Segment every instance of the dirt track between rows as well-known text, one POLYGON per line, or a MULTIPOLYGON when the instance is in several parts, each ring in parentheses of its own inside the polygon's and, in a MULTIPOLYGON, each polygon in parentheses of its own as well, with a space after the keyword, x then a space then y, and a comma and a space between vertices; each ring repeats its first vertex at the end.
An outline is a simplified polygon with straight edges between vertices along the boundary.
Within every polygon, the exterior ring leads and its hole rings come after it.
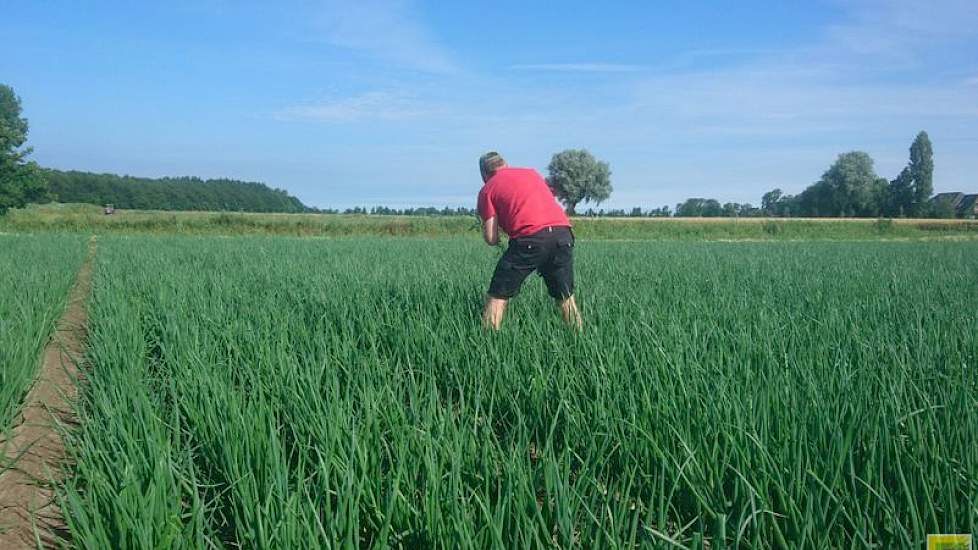
POLYGON ((65 311, 57 323, 55 331, 42 353, 41 364, 19 415, 14 421, 7 441, 0 437, 0 550, 57 546, 66 541, 66 526, 56 499, 55 486, 62 480, 65 455, 64 430, 74 424, 73 404, 78 392, 79 379, 82 374, 88 316, 87 301, 91 293, 92 265, 95 252, 95 237, 89 242, 89 254, 78 274, 65 311))

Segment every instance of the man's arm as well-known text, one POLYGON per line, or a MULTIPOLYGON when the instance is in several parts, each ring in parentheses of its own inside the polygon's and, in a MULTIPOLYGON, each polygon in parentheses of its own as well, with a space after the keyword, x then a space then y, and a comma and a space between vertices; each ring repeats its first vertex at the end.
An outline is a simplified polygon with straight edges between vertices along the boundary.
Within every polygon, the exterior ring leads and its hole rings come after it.
POLYGON ((483 222, 483 236, 486 243, 491 246, 496 246, 499 242, 499 237, 497 220, 495 216, 493 216, 483 222))
POLYGON ((479 216, 483 221, 483 237, 486 243, 491 246, 497 245, 499 241, 497 217, 495 209, 488 195, 487 188, 485 186, 479 191, 477 209, 479 216))

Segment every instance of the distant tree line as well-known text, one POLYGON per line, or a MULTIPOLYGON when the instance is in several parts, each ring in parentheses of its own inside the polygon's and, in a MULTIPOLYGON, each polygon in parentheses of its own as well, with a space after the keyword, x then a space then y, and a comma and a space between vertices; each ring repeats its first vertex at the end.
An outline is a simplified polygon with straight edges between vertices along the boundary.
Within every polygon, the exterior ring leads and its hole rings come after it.
POLYGON ((577 213, 586 217, 607 217, 611 218, 632 217, 669 217, 673 214, 668 206, 646 210, 639 207, 634 207, 630 209, 608 209, 610 210, 589 208, 585 211, 577 213))
POLYGON ((720 202, 714 199, 696 198, 691 198, 677 205, 675 212, 675 217, 757 217, 764 216, 763 211, 759 208, 755 207, 749 203, 739 203, 729 202, 721 204, 720 202))
POLYGON ((193 177, 162 178, 156 179, 72 171, 63 171, 41 168, 34 162, 26 160, 32 149, 27 147, 28 121, 23 117, 20 99, 9 86, 0 84, 0 216, 12 208, 21 208, 28 204, 55 201, 104 205, 111 204, 118 208, 156 210, 202 210, 293 213, 311 211, 300 200, 279 189, 273 189, 262 183, 221 179, 205 180, 193 177))
POLYGON ((932 144, 926 132, 921 131, 911 144, 909 162, 896 178, 890 181, 876 174, 872 158, 866 152, 856 151, 841 154, 819 180, 797 195, 786 195, 778 188, 762 195, 760 215, 782 217, 953 217, 955 213, 945 205, 932 201, 934 164, 932 144))
MULTIPOLYGON (((473 208, 459 207, 420 207, 399 209, 382 206, 370 207, 355 207, 343 209, 315 209, 317 213, 334 214, 379 215, 406 216, 478 216, 477 210, 473 208)), ((577 214, 588 217, 668 217, 672 215, 669 206, 664 207, 647 210, 638 207, 628 210, 623 209, 595 210, 591 208, 577 214)))
MULTIPOLYGON (((956 211, 951 202, 930 200, 933 190, 933 149, 927 133, 922 131, 917 135, 910 148, 909 162, 896 178, 890 181, 876 174, 872 158, 866 152, 856 151, 841 154, 820 179, 797 195, 786 195, 778 188, 762 195, 760 206, 705 198, 690 198, 671 209, 667 206, 647 210, 640 207, 629 209, 588 209, 582 212, 575 210, 578 204, 584 202, 599 204, 610 196, 612 190, 608 163, 597 160, 586 150, 567 150, 554 155, 548 168, 548 181, 555 195, 566 207, 568 213, 591 217, 930 217, 942 218, 955 217, 956 211)), ((270 189, 260 184, 218 180, 202 181, 195 178, 167 178, 162 180, 139 180, 172 184, 178 189, 206 185, 210 195, 191 196, 178 194, 170 199, 173 207, 163 209, 234 210, 277 212, 310 212, 370 215, 421 216, 476 216, 476 211, 470 208, 428 207, 395 208, 384 206, 347 208, 343 210, 307 208, 283 191, 270 189), (236 202, 222 197, 222 192, 240 199, 236 202)), ((65 197, 55 182, 51 190, 64 202, 114 202, 105 200, 96 201, 65 197)), ((115 200, 116 205, 125 208, 157 208, 140 203, 115 200)), ((47 172, 58 175, 79 174, 98 178, 95 174, 47 172)))
POLYGON ((378 206, 369 208, 358 206, 353 208, 339 209, 326 208, 313 210, 318 213, 329 214, 381 215, 400 216, 474 216, 478 214, 475 209, 462 207, 453 208, 447 207, 410 207, 401 209, 382 206, 378 206))
POLYGON ((740 205, 729 203, 721 206, 718 201, 710 199, 690 199, 676 207, 676 215, 712 217, 729 216, 814 217, 953 217, 955 211, 930 200, 933 189, 933 149, 927 133, 922 131, 916 137, 910 149, 909 163, 894 180, 890 181, 876 174, 872 158, 866 152, 856 151, 841 154, 819 180, 797 195, 785 195, 780 188, 763 194, 760 208, 755 208, 748 204, 740 205))
POLYGON ((295 213, 310 211, 300 200, 290 195, 284 190, 271 188, 263 183, 238 181, 230 179, 202 179, 194 177, 167 177, 158 179, 74 171, 43 169, 40 176, 46 181, 50 198, 59 202, 72 203, 110 204, 123 209, 268 212, 295 213))

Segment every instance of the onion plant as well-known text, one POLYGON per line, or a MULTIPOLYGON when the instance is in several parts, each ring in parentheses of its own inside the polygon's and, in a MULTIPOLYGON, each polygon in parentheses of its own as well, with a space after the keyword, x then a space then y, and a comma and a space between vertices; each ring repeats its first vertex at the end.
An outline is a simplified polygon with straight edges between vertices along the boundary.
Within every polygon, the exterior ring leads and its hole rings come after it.
POLYGON ((537 277, 529 279, 498 334, 481 330, 478 313, 496 255, 468 239, 399 240, 376 238, 317 240, 274 237, 203 238, 107 237, 99 242, 89 346, 92 366, 80 405, 80 426, 71 439, 73 469, 62 497, 73 542, 84 548, 277 548, 362 547, 463 548, 608 547, 699 548, 921 548, 929 532, 975 532, 978 515, 978 252, 974 243, 653 243, 580 241, 577 276, 586 329, 579 336, 562 326, 537 277))
MULTIPOLYGON (((53 235, 0 235, 0 441, 6 440, 4 433, 22 405, 23 399, 30 387, 40 362, 40 354, 66 304, 68 293, 85 255, 84 241, 81 237, 53 235)), ((0 447, 0 458, 5 454, 0 447)))

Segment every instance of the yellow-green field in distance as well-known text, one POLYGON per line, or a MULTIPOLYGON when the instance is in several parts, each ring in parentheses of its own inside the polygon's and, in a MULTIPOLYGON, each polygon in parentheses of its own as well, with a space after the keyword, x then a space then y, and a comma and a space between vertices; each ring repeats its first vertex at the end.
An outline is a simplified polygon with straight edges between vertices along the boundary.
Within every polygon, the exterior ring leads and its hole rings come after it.
MULTIPOLYGON (((478 220, 474 217, 437 216, 431 217, 328 214, 265 214, 218 212, 118 211, 107 217, 99 207, 90 205, 44 205, 11 212, 0 220, 0 231, 13 232, 60 231, 89 233, 132 233, 226 235, 349 236, 354 235, 478 237, 478 220)), ((978 220, 791 218, 573 218, 577 236, 588 239, 679 240, 786 240, 978 239, 978 220)))

